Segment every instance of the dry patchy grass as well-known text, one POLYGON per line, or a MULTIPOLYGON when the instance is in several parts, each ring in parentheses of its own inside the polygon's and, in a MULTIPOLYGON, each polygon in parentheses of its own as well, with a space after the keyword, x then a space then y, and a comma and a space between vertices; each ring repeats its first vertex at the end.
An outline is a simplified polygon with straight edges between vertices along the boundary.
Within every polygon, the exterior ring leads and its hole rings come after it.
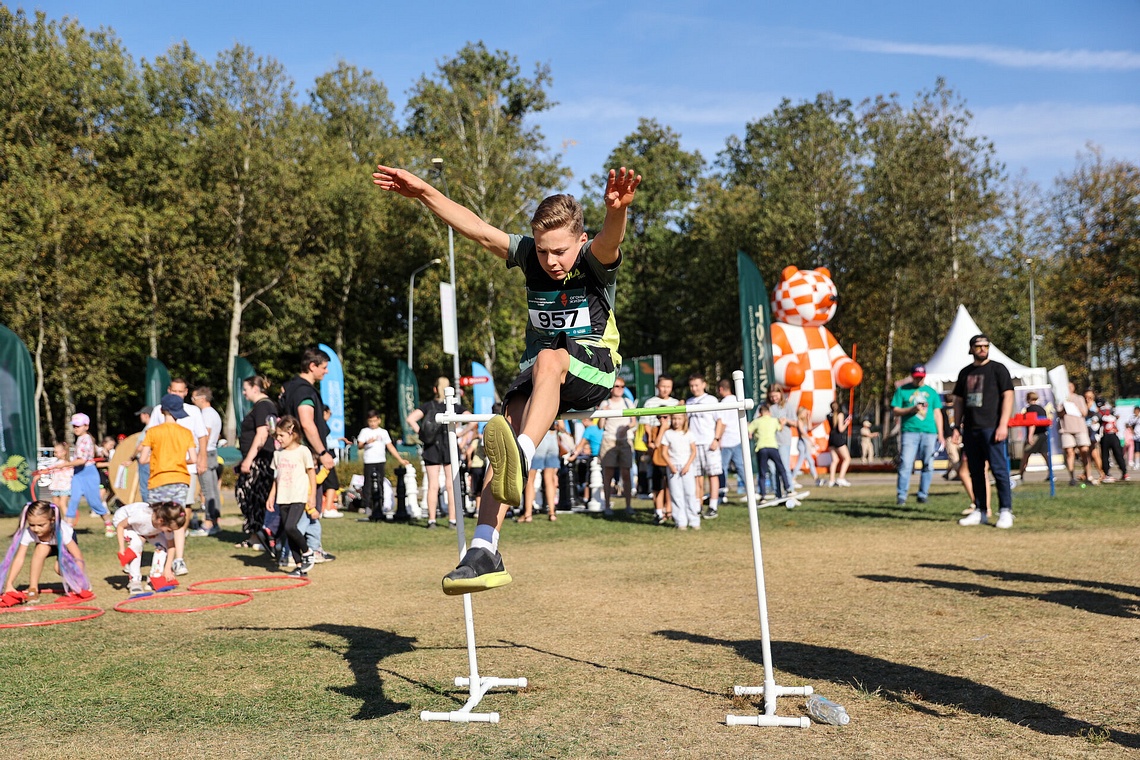
MULTIPOLYGON (((4 631, 5 749, 12 756, 104 757, 109 749, 163 747, 182 757, 519 757, 867 757, 1123 757, 1140 749, 1140 583, 1135 566, 1140 537, 1130 490, 1115 518, 1101 522, 1068 516, 1096 503, 1026 503, 1015 531, 958 528, 949 517, 948 500, 928 508, 896 509, 888 489, 821 495, 795 512, 761 513, 774 660, 779 684, 807 685, 849 708, 851 725, 800 730, 725 726, 725 714, 757 709, 757 701, 731 697, 732 685, 762 682, 759 630, 745 509, 730 505, 698 534, 655 529, 644 521, 609 523, 583 516, 506 528, 502 547, 515 584, 473 598, 483 674, 530 679, 528 689, 488 694, 480 708, 501 713, 500 725, 421 724, 419 710, 457 710, 466 697, 451 681, 466 672, 461 602, 439 593, 439 577, 455 561, 454 533, 341 521, 326 524, 326 541, 342 558, 315 569, 309 588, 257 596, 243 607, 185 615, 108 615, 85 624, 4 631), (31 723, 56 731, 28 731, 31 723)), ((192 543, 191 579, 260 572, 259 559, 226 543, 192 543)), ((80 539, 107 572, 95 574, 100 605, 116 601, 113 551, 94 535, 80 539)), ((802 715, 802 699, 782 698, 781 714, 802 715)))

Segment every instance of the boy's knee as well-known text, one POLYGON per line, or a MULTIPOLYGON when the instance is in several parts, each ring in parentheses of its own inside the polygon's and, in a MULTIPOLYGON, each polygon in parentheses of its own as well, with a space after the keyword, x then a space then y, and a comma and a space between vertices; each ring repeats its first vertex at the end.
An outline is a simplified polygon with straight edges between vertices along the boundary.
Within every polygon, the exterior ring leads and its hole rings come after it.
POLYGON ((534 372, 539 374, 554 373, 563 373, 569 368, 569 353, 564 349, 543 349, 537 354, 534 370, 534 372))

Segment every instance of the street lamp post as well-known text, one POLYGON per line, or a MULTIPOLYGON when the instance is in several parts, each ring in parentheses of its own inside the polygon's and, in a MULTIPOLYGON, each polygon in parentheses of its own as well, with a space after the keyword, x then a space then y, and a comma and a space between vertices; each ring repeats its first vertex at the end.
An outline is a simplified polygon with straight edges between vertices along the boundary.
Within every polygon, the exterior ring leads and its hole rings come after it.
MULTIPOLYGON (((454 298, 457 292, 456 287, 454 253, 454 229, 448 224, 448 238, 449 270, 451 290, 454 298)), ((453 356, 453 382, 458 383, 460 375, 460 364, 458 348, 459 339, 458 334, 457 309, 457 303, 452 315, 454 336, 456 340, 456 352, 453 356)), ((442 182, 445 196, 450 197, 446 176, 444 172, 444 162, 442 157, 431 158, 431 162, 442 182)))
POLYGON ((409 369, 413 369, 413 333, 414 313, 413 309, 414 299, 414 285, 416 276, 421 272, 437 264, 441 263, 441 259, 435 258, 430 261, 426 264, 414 270, 410 277, 409 283, 408 300, 408 349, 407 362, 409 369))

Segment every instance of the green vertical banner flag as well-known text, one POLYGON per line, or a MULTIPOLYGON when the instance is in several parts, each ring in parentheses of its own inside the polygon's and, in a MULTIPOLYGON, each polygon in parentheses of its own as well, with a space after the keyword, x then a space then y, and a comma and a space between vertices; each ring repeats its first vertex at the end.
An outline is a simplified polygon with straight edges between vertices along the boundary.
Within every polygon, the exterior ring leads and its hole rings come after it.
POLYGON ((243 419, 252 410, 252 405, 244 396, 242 392, 243 382, 246 378, 254 377, 257 373, 251 364, 243 357, 235 356, 234 361, 233 377, 231 379, 231 395, 235 413, 236 429, 240 430, 243 419))
POLYGON ((166 393, 171 381, 171 377, 165 365, 159 360, 148 356, 146 366, 146 385, 145 390, 146 406, 153 408, 159 405, 162 397, 166 393))
POLYGON ((24 343, 8 328, 0 326, 0 514, 17 515, 30 499, 31 474, 36 465, 37 420, 34 399, 35 381, 31 357, 24 343))
POLYGON ((749 256, 738 250, 737 259, 741 331, 746 394, 758 404, 763 400, 774 375, 770 334, 771 322, 770 302, 761 273, 749 256))
POLYGON ((411 439, 415 432, 406 421, 407 416, 420 405, 418 385, 415 375, 405 361, 398 360, 397 384, 398 402, 398 412, 403 433, 403 438, 406 444, 411 439))

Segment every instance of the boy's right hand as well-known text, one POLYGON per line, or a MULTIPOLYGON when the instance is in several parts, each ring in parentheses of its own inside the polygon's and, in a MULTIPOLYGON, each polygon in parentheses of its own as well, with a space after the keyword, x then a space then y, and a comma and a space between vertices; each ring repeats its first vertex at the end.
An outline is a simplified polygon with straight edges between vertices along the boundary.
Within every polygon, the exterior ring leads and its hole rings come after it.
POLYGON ((430 186, 420 178, 402 169, 378 165, 376 170, 372 175, 374 184, 385 190, 392 191, 409 198, 419 198, 430 186))

